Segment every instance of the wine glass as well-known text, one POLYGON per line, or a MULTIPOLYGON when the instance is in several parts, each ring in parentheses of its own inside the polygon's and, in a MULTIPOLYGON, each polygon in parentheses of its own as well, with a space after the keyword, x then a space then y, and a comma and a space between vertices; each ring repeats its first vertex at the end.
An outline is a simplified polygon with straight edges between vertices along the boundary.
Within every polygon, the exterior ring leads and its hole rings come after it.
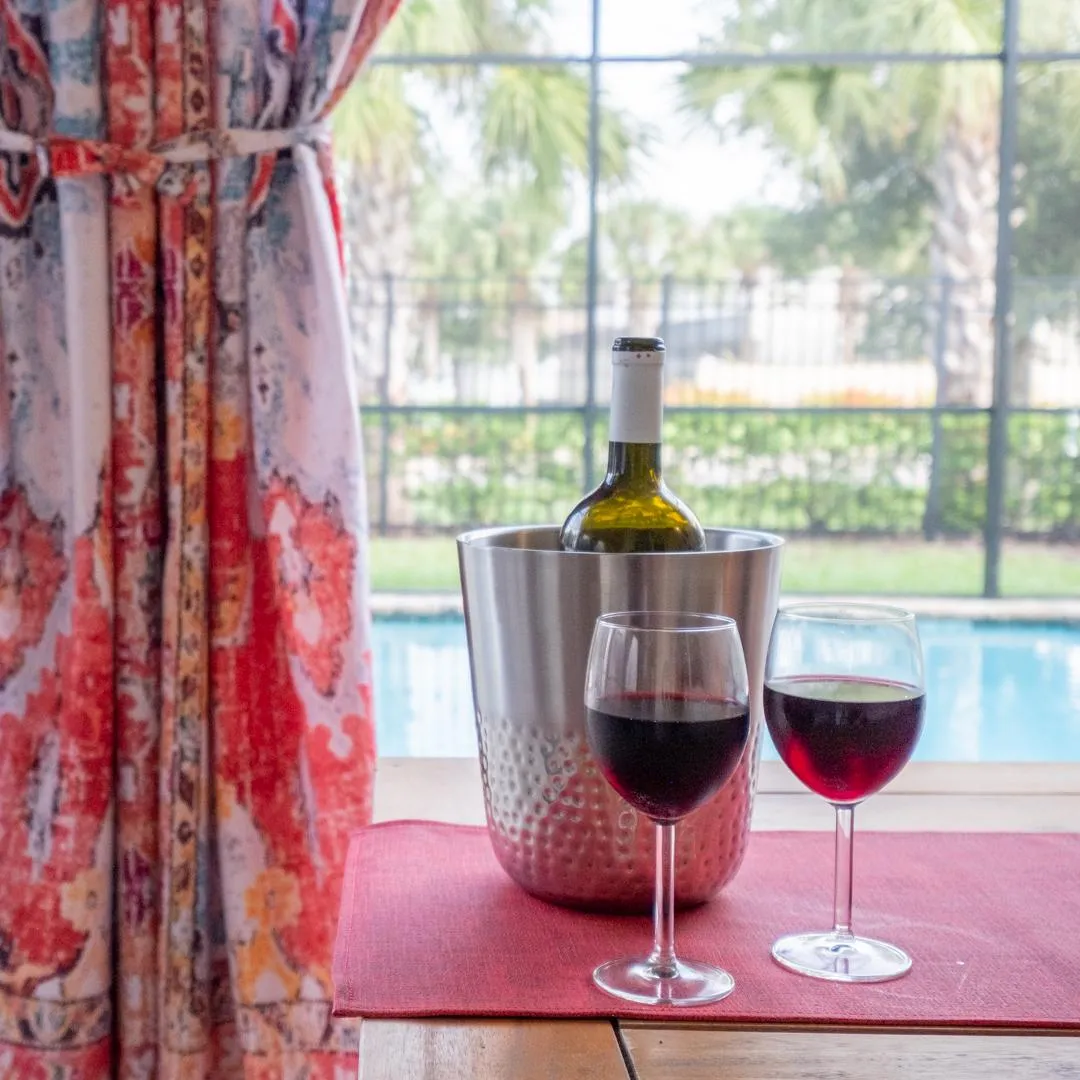
POLYGON ((851 928, 854 806, 896 777, 911 756, 922 729, 925 702, 922 654, 914 615, 904 609, 874 604, 801 603, 783 608, 775 618, 766 662, 764 709, 769 732, 782 760, 803 783, 833 804, 836 810, 834 923, 833 930, 787 935, 775 942, 771 954, 782 966, 805 975, 842 982, 881 982, 902 976, 911 968, 911 958, 895 945, 854 935, 851 928))
POLYGON ((731 992, 735 980, 721 968, 676 957, 674 942, 675 823, 714 796, 734 772, 749 738, 748 675, 735 621, 718 615, 671 612, 622 612, 599 616, 595 625, 587 665, 585 696, 588 744, 605 778, 630 805, 650 818, 656 825, 656 873, 653 950, 646 956, 613 960, 597 967, 592 978, 601 989, 617 997, 638 1003, 689 1006, 719 1000, 731 992))

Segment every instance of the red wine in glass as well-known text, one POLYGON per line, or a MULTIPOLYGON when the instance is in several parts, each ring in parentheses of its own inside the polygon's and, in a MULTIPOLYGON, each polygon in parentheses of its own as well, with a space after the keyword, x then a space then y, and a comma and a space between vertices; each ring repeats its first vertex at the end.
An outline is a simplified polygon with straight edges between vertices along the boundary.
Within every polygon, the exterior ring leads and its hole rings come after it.
POLYGON ((834 803, 855 803, 876 792, 896 776, 911 757, 922 728, 926 695, 917 687, 882 679, 830 676, 801 675, 770 680, 764 689, 764 707, 771 735, 782 760, 808 788, 834 803))
POLYGON ((692 1006, 720 1000, 732 991, 735 979, 721 967, 678 957, 674 944, 675 838, 678 820, 715 795, 736 769, 750 735, 749 678, 737 626, 732 619, 711 613, 638 611, 603 614, 595 622, 586 670, 585 687, 586 733, 592 756, 605 780, 629 805, 652 820, 656 839, 656 882, 653 910, 653 949, 646 955, 628 956, 601 963, 593 972, 593 984, 610 995, 642 1005, 692 1006))
POLYGON ((802 975, 844 982, 878 982, 901 977, 911 969, 911 956, 893 944, 852 932, 854 809, 895 777, 911 757, 923 724, 925 679, 916 620, 912 612, 883 603, 815 602, 789 604, 776 612, 766 662, 763 701, 766 722, 781 759, 807 787, 834 805, 836 820, 833 929, 785 934, 775 941, 771 953, 779 964, 802 975))
POLYGON ((587 711, 588 740, 598 764, 608 782, 633 807, 657 822, 675 822, 708 801, 733 774, 749 737, 749 712, 746 704, 718 698, 689 695, 636 693, 616 695, 597 700, 587 711))

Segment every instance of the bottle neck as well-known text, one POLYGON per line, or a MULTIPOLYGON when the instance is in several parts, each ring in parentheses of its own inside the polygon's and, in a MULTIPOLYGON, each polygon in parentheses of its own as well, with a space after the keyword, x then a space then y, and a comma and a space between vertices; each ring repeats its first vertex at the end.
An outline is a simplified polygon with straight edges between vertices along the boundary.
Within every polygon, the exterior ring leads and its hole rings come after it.
POLYGON ((611 402, 609 442, 613 444, 642 444, 659 446, 662 440, 663 367, 661 353, 640 353, 627 356, 614 355, 612 367, 611 402))
POLYGON ((660 443, 632 443, 609 441, 606 483, 611 484, 631 484, 652 487, 660 487, 662 475, 660 443))

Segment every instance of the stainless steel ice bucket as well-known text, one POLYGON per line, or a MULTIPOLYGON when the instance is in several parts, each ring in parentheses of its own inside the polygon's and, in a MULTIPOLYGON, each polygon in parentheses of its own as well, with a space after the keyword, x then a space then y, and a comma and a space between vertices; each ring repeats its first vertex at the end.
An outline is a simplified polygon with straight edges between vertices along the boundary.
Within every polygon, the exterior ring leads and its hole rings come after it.
POLYGON ((717 893, 736 873, 744 854, 760 749, 761 694, 766 648, 778 598, 782 539, 767 533, 710 529, 705 553, 618 555, 562 552, 556 527, 482 529, 458 536, 458 550, 488 830, 497 857, 511 878, 534 895, 569 906, 643 912, 651 905, 654 868, 652 823, 628 807, 603 779, 586 746, 583 698, 585 667, 594 621, 603 612, 640 609, 715 612, 735 618, 742 638, 751 685, 751 743, 735 774, 716 798, 680 823, 677 833, 676 901, 683 906, 703 902, 717 893))

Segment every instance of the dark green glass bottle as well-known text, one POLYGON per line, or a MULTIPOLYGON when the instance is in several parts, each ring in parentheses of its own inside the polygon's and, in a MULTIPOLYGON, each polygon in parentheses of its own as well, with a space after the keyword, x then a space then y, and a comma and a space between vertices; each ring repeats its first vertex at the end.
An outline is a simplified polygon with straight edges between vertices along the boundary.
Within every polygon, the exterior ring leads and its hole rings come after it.
POLYGON ((705 533, 693 513, 669 490, 662 477, 661 450, 664 342, 658 338, 625 338, 616 338, 612 348, 612 389, 607 473, 600 485, 577 504, 565 521, 560 534, 561 547, 568 551, 618 553, 698 551, 705 549, 705 533))

